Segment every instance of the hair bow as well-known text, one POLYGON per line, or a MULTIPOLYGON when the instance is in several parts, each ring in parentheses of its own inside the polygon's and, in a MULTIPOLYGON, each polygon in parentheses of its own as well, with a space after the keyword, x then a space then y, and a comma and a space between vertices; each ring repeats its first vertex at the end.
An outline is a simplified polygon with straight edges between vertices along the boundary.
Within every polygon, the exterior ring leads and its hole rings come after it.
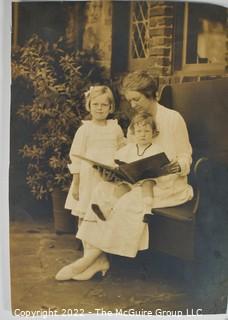
POLYGON ((84 94, 86 98, 89 98, 90 95, 92 90, 93 90, 94 86, 90 86, 89 90, 87 90, 84 94))

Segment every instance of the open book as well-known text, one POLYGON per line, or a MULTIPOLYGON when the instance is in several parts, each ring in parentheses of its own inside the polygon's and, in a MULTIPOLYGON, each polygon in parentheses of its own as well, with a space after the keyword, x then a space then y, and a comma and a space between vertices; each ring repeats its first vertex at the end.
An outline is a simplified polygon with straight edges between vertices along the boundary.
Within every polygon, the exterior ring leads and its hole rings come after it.
POLYGON ((116 178, 133 184, 141 180, 151 178, 155 178, 161 176, 162 174, 161 168, 170 162, 165 153, 163 152, 155 155, 138 160, 130 163, 126 163, 115 159, 117 166, 109 166, 104 164, 82 156, 74 154, 74 156, 90 163, 95 167, 99 167, 107 171, 113 173, 116 178))

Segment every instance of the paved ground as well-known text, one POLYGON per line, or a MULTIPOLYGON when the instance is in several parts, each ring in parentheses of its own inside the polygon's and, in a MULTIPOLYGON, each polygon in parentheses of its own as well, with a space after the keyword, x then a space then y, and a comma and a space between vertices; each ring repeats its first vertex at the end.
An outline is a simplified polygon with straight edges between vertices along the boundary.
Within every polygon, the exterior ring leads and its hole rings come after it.
POLYGON ((88 281, 71 281, 57 282, 53 277, 61 267, 79 257, 82 253, 78 248, 78 243, 73 235, 56 235, 52 228, 52 223, 38 223, 30 220, 30 223, 20 222, 11 223, 11 265, 12 287, 12 309, 29 310, 53 310, 57 313, 64 313, 66 309, 76 313, 78 308, 88 312, 96 313, 96 309, 113 311, 117 309, 128 310, 132 308, 136 311, 149 310, 154 313, 160 309, 169 314, 182 311, 185 315, 187 309, 203 309, 203 313, 222 313, 221 301, 224 297, 214 300, 212 304, 205 293, 199 300, 189 289, 189 284, 183 276, 183 264, 177 261, 160 255, 144 253, 135 259, 129 259, 111 256, 112 267, 104 279, 97 276, 88 281))

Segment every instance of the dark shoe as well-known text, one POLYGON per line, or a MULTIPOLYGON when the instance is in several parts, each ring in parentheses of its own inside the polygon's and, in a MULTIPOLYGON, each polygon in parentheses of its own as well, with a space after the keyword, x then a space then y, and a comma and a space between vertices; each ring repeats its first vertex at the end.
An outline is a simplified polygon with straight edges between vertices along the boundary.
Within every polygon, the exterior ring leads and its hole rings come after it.
POLYGON ((94 212, 100 220, 105 221, 106 221, 106 219, 103 213, 100 208, 97 204, 91 204, 91 207, 94 212))
POLYGON ((147 214, 144 214, 143 221, 144 223, 148 223, 148 225, 151 221, 151 219, 153 215, 149 213, 145 213, 147 214))

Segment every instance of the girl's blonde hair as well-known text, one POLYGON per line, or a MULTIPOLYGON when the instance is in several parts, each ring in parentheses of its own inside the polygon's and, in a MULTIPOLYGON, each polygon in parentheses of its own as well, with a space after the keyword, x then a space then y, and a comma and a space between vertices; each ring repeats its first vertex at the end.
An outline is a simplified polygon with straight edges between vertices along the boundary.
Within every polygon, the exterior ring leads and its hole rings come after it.
POLYGON ((96 86, 91 86, 89 90, 86 92, 85 93, 85 97, 86 101, 85 103, 85 107, 88 112, 90 112, 90 104, 92 99, 104 94, 106 94, 110 103, 110 113, 113 113, 115 110, 115 102, 113 94, 110 88, 106 86, 102 85, 98 86, 98 85, 96 86))
POLYGON ((135 132, 135 125, 140 124, 138 123, 145 125, 149 124, 150 125, 152 129, 153 137, 156 137, 159 133, 159 129, 158 131, 157 125, 154 118, 150 113, 145 112, 141 112, 134 115, 136 116, 133 117, 129 126, 129 129, 133 135, 135 132))

